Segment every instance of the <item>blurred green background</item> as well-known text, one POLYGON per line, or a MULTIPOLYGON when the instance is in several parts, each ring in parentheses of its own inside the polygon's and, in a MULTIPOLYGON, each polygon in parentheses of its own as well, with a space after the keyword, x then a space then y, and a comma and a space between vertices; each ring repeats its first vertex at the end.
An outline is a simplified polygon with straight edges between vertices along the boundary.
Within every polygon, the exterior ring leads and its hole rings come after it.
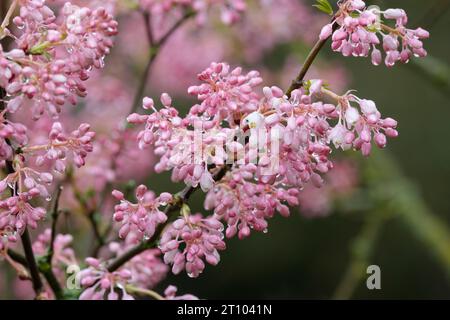
MULTIPOLYGON (((426 27, 432 35, 426 42, 429 58, 390 68, 372 66, 367 59, 350 59, 331 52, 328 45, 320 55, 346 66, 352 78, 351 88, 358 89, 358 95, 375 100, 380 110, 398 120, 400 136, 389 143, 387 150, 376 153, 372 159, 361 161, 361 171, 364 177, 363 190, 367 197, 376 199, 377 206, 369 210, 337 210, 327 218, 305 219, 295 209, 289 219, 277 217, 270 222, 270 231, 267 235, 253 233, 249 239, 228 241, 228 249, 222 255, 221 263, 216 267, 208 267, 199 279, 189 279, 186 275, 171 276, 160 285, 161 289, 174 282, 181 292, 189 292, 208 299, 221 298, 315 298, 326 299, 334 297, 406 299, 427 298, 450 298, 450 245, 448 234, 450 223, 450 151, 449 147, 450 92, 449 81, 450 19, 449 0, 371 1, 384 7, 402 7, 408 12, 411 25, 426 27), (365 268, 372 263, 381 267, 381 290, 367 290, 365 283, 366 279, 365 268), (356 272, 347 272, 352 261, 356 272), (378 216, 389 216, 379 223, 378 216), (336 291, 341 284, 341 292, 336 291)), ((151 184, 159 189, 175 189, 167 176, 159 177, 157 187, 153 176, 151 184)), ((202 197, 197 193, 191 201, 193 210, 201 210, 202 197)))

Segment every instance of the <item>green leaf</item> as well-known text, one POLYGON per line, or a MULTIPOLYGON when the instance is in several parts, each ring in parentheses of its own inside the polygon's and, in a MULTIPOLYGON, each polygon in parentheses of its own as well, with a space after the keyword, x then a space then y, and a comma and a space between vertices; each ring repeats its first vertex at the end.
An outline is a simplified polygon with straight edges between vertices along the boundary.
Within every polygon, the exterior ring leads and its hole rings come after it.
POLYGON ((331 5, 328 1, 329 0, 316 0, 317 2, 317 4, 312 5, 321 11, 329 15, 332 15, 333 13, 333 9, 331 5))

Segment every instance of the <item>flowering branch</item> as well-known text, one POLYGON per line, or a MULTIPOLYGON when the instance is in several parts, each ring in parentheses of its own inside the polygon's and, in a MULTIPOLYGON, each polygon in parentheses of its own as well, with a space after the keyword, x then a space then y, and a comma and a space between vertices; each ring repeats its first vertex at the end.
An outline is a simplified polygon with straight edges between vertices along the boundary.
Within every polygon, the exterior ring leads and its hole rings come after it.
MULTIPOLYGON (((342 113, 339 117, 339 124, 342 120, 342 116, 345 115, 346 126, 338 125, 331 132, 330 138, 336 145, 345 148, 353 144, 356 149, 361 149, 364 155, 368 155, 370 151, 371 129, 375 132, 375 142, 380 147, 384 147, 386 143, 386 137, 378 131, 383 128, 389 136, 395 137, 397 133, 395 129, 396 123, 393 119, 380 120, 380 115, 372 101, 361 99, 347 93, 343 96, 339 96, 323 87, 321 81, 309 82, 308 94, 324 94, 335 99, 342 113), (358 111, 350 105, 350 101, 355 101, 360 105, 366 119, 361 121, 358 111), (346 127, 350 127, 360 121, 361 125, 356 126, 360 137, 355 140, 355 133, 347 131, 346 127)), ((304 77, 327 40, 337 28, 338 23, 331 23, 325 35, 323 30, 319 39, 309 54, 298 75, 284 95, 290 99, 293 92, 303 86, 304 77)), ((229 73, 227 68, 220 64, 212 64, 210 68, 200 75, 200 79, 209 81, 211 88, 198 86, 189 88, 188 93, 196 94, 203 99, 207 98, 207 90, 211 90, 212 97, 210 101, 205 99, 206 106, 217 104, 218 88, 214 81, 224 81, 213 78, 217 75, 229 73)), ((142 242, 114 260, 108 267, 109 272, 115 271, 131 258, 147 249, 155 246, 162 232, 170 220, 169 218, 165 223, 159 224, 150 239, 142 242)), ((140 137, 141 146, 154 142, 153 133, 150 128, 155 127, 156 117, 142 117, 133 113, 128 119, 133 123, 145 123, 145 119, 151 120, 147 125, 146 130, 142 131, 140 137)), ((280 121, 278 115, 267 113, 267 120, 261 120, 262 115, 258 112, 253 112, 245 120, 254 128, 260 126, 265 122, 273 125, 280 121)), ((169 113, 164 116, 176 117, 178 113, 170 107, 172 99, 166 94, 162 94, 161 101, 167 109, 163 111, 169 113)), ((268 89, 264 92, 269 101, 282 98, 283 94, 279 88, 273 87, 268 89)), ((182 197, 174 204, 167 206, 164 212, 165 215, 178 208, 186 201, 188 197, 182 197)), ((156 110, 151 99, 145 98, 143 108, 156 110)), ((236 231, 236 223, 234 218, 230 218, 230 223, 235 224, 226 231, 231 237, 236 231)), ((250 233, 250 229, 244 223, 239 236, 244 237, 250 233)), ((331 105, 327 105, 323 107, 325 113, 332 114, 337 108, 331 105)), ((323 183, 319 175, 313 174, 312 178, 319 186, 323 183)), ((266 221, 261 221, 256 225, 256 229, 265 229, 266 221)), ((255 77, 252 84, 257 85, 260 81, 256 74, 252 72, 251 77, 255 77)), ((286 215, 288 210, 283 204, 278 209, 286 215)), ((328 171, 328 164, 323 163, 322 173, 328 171)), ((306 103, 310 103, 312 97, 302 97, 306 103)), ((245 87, 246 95, 251 89, 251 85, 245 87)), ((342 12, 341 8, 337 15, 333 17, 334 21, 342 12)), ((327 147, 321 151, 325 155, 328 151, 327 147)), ((235 74, 240 76, 240 70, 235 70, 235 74)), ((196 190, 188 185, 186 190, 196 190)), ((299 119, 297 124, 303 123, 304 119, 299 119)), ((219 117, 216 121, 220 122, 220 113, 215 117, 219 117)), ((214 183, 221 179, 213 178, 214 183)), ((295 119, 291 126, 295 127, 295 119)), ((290 197, 292 204, 296 202, 290 197)), ((208 111, 213 115, 215 111, 208 111)), ((174 251, 168 248, 167 251, 174 251)), ((205 186, 210 183, 205 182, 205 186)), ((175 121, 179 123, 180 119, 175 121)))
MULTIPOLYGON (((39 271, 32 248, 30 236, 27 228, 26 227, 21 237, 22 243, 28 268, 30 272, 31 279, 36 296, 36 299, 42 299, 41 295, 44 289, 42 281, 40 277, 39 271)), ((6 161, 6 169, 9 174, 13 174, 15 171, 13 165, 11 161, 6 161)), ((11 195, 12 197, 16 196, 16 191, 11 188, 11 195)))
MULTIPOLYGON (((148 249, 156 246, 159 238, 162 232, 166 226, 170 221, 169 220, 163 224, 159 224, 154 234, 149 240, 143 241, 137 245, 133 247, 122 255, 118 257, 109 264, 107 268, 109 272, 113 272, 119 268, 135 256, 148 249)), ((182 190, 176 194, 174 202, 166 207, 164 212, 166 215, 177 210, 182 206, 199 187, 187 186, 182 190)), ((228 167, 224 166, 214 175, 213 179, 216 181, 220 181, 225 175, 227 171, 228 167)))
POLYGON ((56 189, 56 194, 53 205, 51 215, 52 221, 51 230, 50 243, 48 251, 45 257, 45 262, 39 264, 39 269, 45 277, 57 299, 63 299, 63 292, 61 287, 52 269, 52 262, 54 254, 55 241, 56 237, 56 228, 59 215, 59 202, 63 187, 59 184, 56 189))

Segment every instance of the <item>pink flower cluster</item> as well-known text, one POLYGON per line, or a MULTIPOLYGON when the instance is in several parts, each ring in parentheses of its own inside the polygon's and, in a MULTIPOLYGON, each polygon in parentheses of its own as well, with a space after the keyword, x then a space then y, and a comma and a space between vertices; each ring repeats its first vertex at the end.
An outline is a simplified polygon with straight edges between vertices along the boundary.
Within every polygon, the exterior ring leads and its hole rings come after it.
POLYGON ((20 15, 13 19, 14 24, 19 28, 20 33, 14 37, 17 47, 6 53, 0 46, 0 85, 4 87, 9 97, 7 105, 9 112, 14 112, 23 105, 31 105, 34 118, 39 118, 46 110, 55 118, 60 111, 61 106, 68 102, 76 105, 76 96, 84 97, 87 89, 83 83, 89 76, 89 72, 92 67, 102 67, 104 56, 108 54, 112 45, 112 37, 117 34, 117 22, 102 8, 94 9, 82 8, 66 3, 62 10, 60 19, 57 19, 52 10, 46 6, 44 1, 20 0, 20 15))
POLYGON ((44 218, 46 214, 46 210, 41 207, 34 207, 29 203, 33 198, 37 197, 40 193, 35 187, 29 191, 25 192, 20 192, 18 195, 9 197, 5 200, 0 201, 0 229, 9 234, 8 241, 16 241, 15 233, 22 234, 27 226, 33 228, 37 228, 37 222, 44 218))
POLYGON ((169 228, 165 230, 161 238, 160 244, 160 248, 164 255, 164 262, 168 264, 172 264, 172 272, 178 275, 184 268, 190 277, 198 277, 203 271, 205 267, 204 260, 212 265, 217 265, 221 259, 218 251, 226 249, 225 243, 223 240, 223 225, 216 219, 212 217, 204 218, 199 214, 180 218, 171 224, 169 228))
POLYGON ((90 125, 86 123, 81 124, 77 129, 68 134, 64 133, 61 123, 55 122, 53 124, 48 137, 49 143, 43 146, 33 146, 23 148, 23 151, 33 154, 42 150, 44 151, 42 154, 36 157, 36 164, 40 166, 47 162, 54 163, 54 167, 57 172, 64 172, 66 167, 65 162, 66 158, 71 154, 74 164, 78 167, 85 165, 85 159, 88 154, 93 151, 93 145, 92 143, 96 133, 90 130, 90 125))
MULTIPOLYGON (((106 263, 94 258, 87 258, 86 261, 88 267, 80 272, 80 283, 85 289, 78 299, 85 300, 134 300, 134 298, 130 293, 133 288, 152 288, 165 278, 169 267, 160 259, 161 251, 158 249, 150 249, 134 257, 118 270, 114 272, 109 272, 106 267, 106 263)), ((164 292, 165 298, 158 295, 160 299, 175 300, 194 300, 198 298, 190 294, 180 296, 176 296, 177 288, 171 285, 164 292)), ((109 246, 110 251, 115 255, 120 255, 128 249, 133 244, 126 240, 125 243, 112 242, 109 246)))
MULTIPOLYGON (((219 123, 224 120, 231 124, 235 124, 237 115, 251 112, 256 110, 258 106, 258 95, 254 92, 254 88, 260 85, 263 81, 258 71, 252 71, 243 75, 242 68, 238 67, 231 70, 229 65, 224 63, 212 63, 208 68, 198 75, 198 79, 203 83, 197 86, 192 86, 188 88, 188 93, 196 96, 202 103, 198 105, 194 105, 190 110, 190 115, 198 117, 204 114, 211 118, 211 126, 219 123)), ((207 122, 202 125, 208 129, 209 123, 207 122)))
POLYGON ((9 173, 4 179, 0 181, 0 193, 3 193, 8 187, 17 195, 2 201, 2 223, 0 223, 0 230, 9 225, 11 232, 18 232, 21 234, 27 225, 36 228, 36 222, 45 216, 46 211, 41 208, 35 208, 27 202, 36 197, 41 197, 48 201, 51 199, 50 193, 48 187, 52 182, 54 177, 52 173, 44 171, 39 171, 27 165, 25 159, 30 160, 34 155, 36 158, 36 163, 39 167, 45 164, 52 164, 57 172, 64 172, 66 166, 67 156, 72 155, 74 163, 78 166, 84 165, 84 159, 88 153, 92 151, 92 140, 95 134, 89 130, 89 125, 83 124, 69 135, 64 134, 60 123, 56 122, 53 125, 49 135, 49 143, 38 145, 23 146, 19 154, 12 159, 12 165, 14 172, 9 173))
POLYGON ((21 146, 28 144, 27 127, 20 123, 13 122, 5 118, 5 111, 0 113, 0 164, 4 167, 6 159, 11 159, 13 154, 13 150, 10 144, 21 146))
POLYGON ((253 164, 249 164, 237 170, 233 170, 232 174, 226 177, 221 184, 209 191, 206 197, 204 204, 205 209, 210 210, 214 210, 214 214, 216 218, 224 221, 227 225, 226 232, 226 237, 230 238, 238 234, 239 239, 243 239, 249 236, 252 230, 266 233, 268 230, 268 224, 267 219, 272 218, 277 211, 284 217, 289 216, 289 209, 287 205, 296 206, 299 204, 298 197, 300 191, 296 188, 290 188, 286 189, 265 183, 255 183, 253 178, 259 168, 253 164))
POLYGON ((87 258, 86 261, 88 268, 81 270, 79 276, 81 285, 86 288, 82 293, 78 299, 83 300, 134 300, 133 296, 127 293, 126 288, 125 288, 132 276, 131 272, 126 269, 110 273, 107 270, 104 263, 97 259, 93 258, 87 258))
POLYGON ((322 80, 310 80, 305 82, 303 88, 295 90, 287 97, 279 87, 264 87, 261 94, 255 88, 263 81, 255 71, 244 74, 239 67, 231 71, 226 63, 213 63, 199 77, 203 84, 190 87, 188 92, 196 95, 202 103, 192 106, 186 117, 182 119, 172 104, 172 100, 166 93, 160 97, 164 108, 158 111, 150 98, 144 98, 144 108, 153 112, 148 115, 131 114, 127 119, 133 124, 145 124, 145 128, 137 135, 140 147, 153 145, 160 161, 156 166, 157 171, 172 170, 172 179, 194 186, 200 185, 204 191, 208 191, 204 204, 205 209, 215 211, 212 217, 182 213, 182 217, 169 225, 162 233, 160 245, 166 263, 172 264, 172 271, 177 274, 185 269, 190 277, 197 277, 205 267, 205 261, 213 265, 219 262, 219 251, 225 249, 222 221, 226 226, 225 234, 227 238, 237 235, 241 239, 249 236, 252 231, 267 232, 268 221, 277 212, 286 217, 290 214, 289 206, 298 206, 302 187, 311 184, 320 187, 323 183, 322 175, 334 168, 330 158, 333 145, 337 148, 360 150, 363 155, 370 155, 372 139, 378 147, 385 148, 387 137, 397 137, 396 121, 390 118, 383 118, 373 101, 359 98, 350 91, 341 96, 327 89, 322 80), (226 166, 228 171, 220 181, 214 182, 212 168, 219 170, 226 166), (197 141, 199 133, 201 142, 197 141))
MULTIPOLYGON (((162 206, 166 206, 172 199, 172 195, 168 193, 163 193, 157 198, 152 191, 148 191, 147 186, 141 185, 136 188, 136 198, 139 202, 135 204, 125 200, 123 193, 115 189, 112 194, 121 203, 115 206, 113 219, 121 224, 119 235, 122 238, 126 238, 130 232, 137 233, 140 239, 152 237, 157 226, 167 220, 166 214, 159 209, 162 206)), ((132 237, 136 237, 134 233, 132 237)))
MULTIPOLYGON (((13 195, 5 197, 0 203, 0 232, 11 241, 15 239, 17 233, 22 234, 27 226, 36 229, 38 221, 44 218, 46 210, 30 202, 39 197, 49 201, 52 193, 48 190, 54 178, 54 174, 48 171, 48 167, 53 167, 58 173, 64 173, 69 158, 78 167, 84 166, 87 153, 92 152, 95 133, 91 131, 89 124, 82 124, 70 134, 65 133, 60 122, 54 122, 51 126, 47 139, 40 139, 34 130, 34 125, 25 126, 8 118, 20 118, 19 110, 25 105, 32 107, 32 112, 23 112, 23 114, 31 113, 36 121, 47 110, 51 116, 56 117, 60 111, 60 107, 67 102, 76 103, 76 96, 86 96, 86 89, 82 81, 88 79, 91 67, 101 67, 104 56, 109 53, 112 43, 112 38, 117 32, 117 22, 103 9, 91 9, 74 6, 69 3, 65 4, 58 18, 44 0, 14 0, 9 10, 10 16, 3 21, 0 31, 0 38, 8 37, 12 39, 13 49, 6 51, 0 45, 0 80, 2 108, 0 118, 0 164, 9 169, 6 175, 0 182, 0 193, 4 193, 7 189, 11 189, 13 195), (12 19, 16 27, 13 32, 8 29, 16 4, 20 7, 19 14, 12 19), (29 132, 35 134, 30 137, 29 132)), ((45 121, 41 121, 41 126, 45 127, 45 121)))
POLYGON ((406 26, 408 20, 406 12, 402 9, 388 9, 384 11, 380 11, 377 7, 372 7, 366 8, 366 4, 360 0, 349 0, 338 3, 339 9, 332 23, 324 26, 320 34, 320 38, 324 40, 331 36, 332 38, 332 49, 341 53, 345 56, 361 56, 366 57, 371 54, 372 64, 379 65, 382 61, 382 56, 381 51, 376 47, 382 43, 382 47, 386 54, 384 61, 386 65, 390 67, 399 61, 407 63, 412 56, 421 57, 425 57, 427 53, 423 46, 422 40, 429 37, 429 32, 421 28, 414 29, 408 29, 406 26), (395 21, 395 26, 391 27, 381 22, 381 15, 387 20, 391 20, 395 21))

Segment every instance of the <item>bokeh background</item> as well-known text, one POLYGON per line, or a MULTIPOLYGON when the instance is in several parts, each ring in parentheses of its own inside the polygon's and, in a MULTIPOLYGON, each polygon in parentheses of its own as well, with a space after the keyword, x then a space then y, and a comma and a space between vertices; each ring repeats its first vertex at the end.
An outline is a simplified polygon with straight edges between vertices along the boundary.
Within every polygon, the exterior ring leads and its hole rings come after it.
MULTIPOLYGON (((430 56, 391 68, 371 66, 370 59, 345 58, 325 46, 307 77, 312 78, 325 78, 338 93, 355 88, 358 96, 374 100, 383 115, 399 120, 399 138, 390 140, 385 150, 376 150, 368 160, 353 152, 334 152, 337 161, 349 161, 358 173, 350 192, 343 195, 336 190, 328 190, 327 210, 319 214, 311 214, 301 208, 294 208, 289 218, 276 217, 269 222, 269 233, 254 233, 246 240, 231 239, 227 243, 228 249, 221 254, 221 263, 215 267, 208 266, 198 279, 190 279, 184 273, 178 276, 170 275, 154 290, 161 292, 170 284, 176 284, 181 293, 189 292, 201 298, 308 299, 352 298, 357 299, 450 299, 450 125, 450 0, 366 1, 383 7, 401 7, 409 13, 410 26, 420 26, 430 31, 432 37, 424 43, 430 56), (366 285, 366 267, 373 264, 381 267, 381 290, 367 290, 366 285)), ((250 0, 249 15, 233 26, 225 26, 212 18, 200 29, 193 20, 178 30, 162 49, 151 70, 145 90, 146 95, 157 97, 163 92, 169 92, 183 114, 194 101, 186 93, 187 85, 197 83, 195 75, 214 61, 226 60, 233 65, 242 65, 247 69, 261 70, 267 85, 277 84, 284 89, 296 74, 328 17, 312 7, 313 0, 250 0), (260 9, 258 3, 281 2, 277 10, 260 9)), ((94 129, 108 134, 108 125, 127 114, 148 55, 143 19, 136 13, 125 12, 119 15, 120 33, 112 53, 106 60, 106 68, 91 79, 90 94, 69 117, 87 119, 94 122, 94 129)), ((147 161, 147 170, 141 164, 125 159, 121 164, 134 170, 134 177, 145 177, 146 184, 156 192, 181 190, 182 185, 171 183, 169 174, 149 175, 151 160, 147 161)), ((91 231, 75 233, 76 247, 81 256, 93 241, 91 231)), ((197 192, 190 201, 192 211, 203 212, 203 193, 197 192)), ((14 282, 12 271, 0 265, 0 285, 14 282)), ((61 232, 67 232, 84 223, 68 219, 61 226, 61 232)), ((3 288, 0 292, 0 298, 24 297, 18 293, 3 288)), ((83 177, 92 181, 93 171, 85 171, 83 177)), ((133 181, 127 178, 124 183, 133 185, 133 181)), ((103 213, 106 222, 111 212, 103 213)), ((99 1, 76 0, 83 3, 99 1)))

